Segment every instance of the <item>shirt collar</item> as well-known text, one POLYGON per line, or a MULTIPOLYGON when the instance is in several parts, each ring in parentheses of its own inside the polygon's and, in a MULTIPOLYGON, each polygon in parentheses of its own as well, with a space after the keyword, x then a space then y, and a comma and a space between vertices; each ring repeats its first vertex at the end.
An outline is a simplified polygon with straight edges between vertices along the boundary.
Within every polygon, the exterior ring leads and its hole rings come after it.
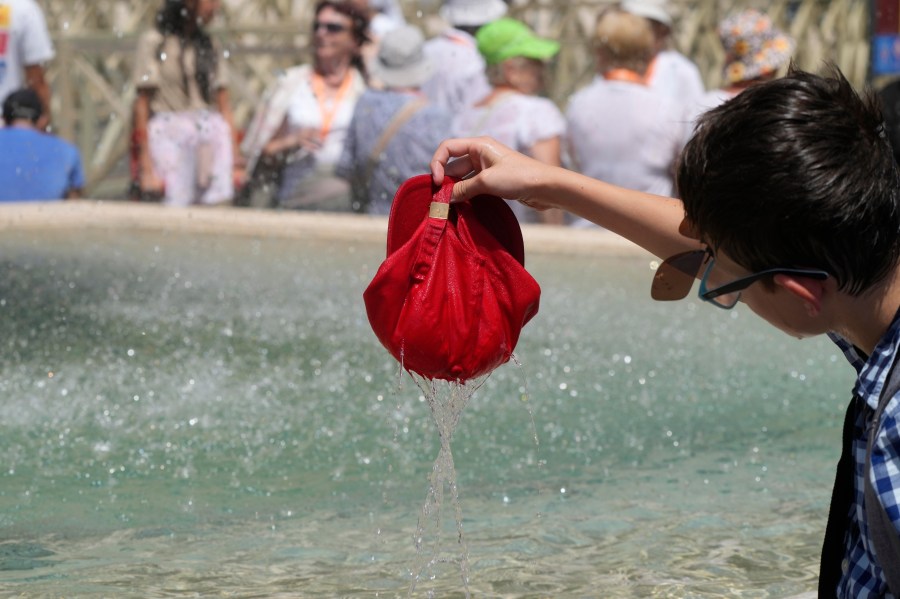
POLYGON ((842 337, 834 333, 829 333, 829 337, 834 341, 843 352, 845 357, 857 372, 857 379, 853 390, 854 394, 862 398, 873 410, 877 409, 880 396, 890 370, 894 358, 900 355, 900 312, 899 310, 888 329, 876 346, 872 354, 868 356, 861 350, 842 337))

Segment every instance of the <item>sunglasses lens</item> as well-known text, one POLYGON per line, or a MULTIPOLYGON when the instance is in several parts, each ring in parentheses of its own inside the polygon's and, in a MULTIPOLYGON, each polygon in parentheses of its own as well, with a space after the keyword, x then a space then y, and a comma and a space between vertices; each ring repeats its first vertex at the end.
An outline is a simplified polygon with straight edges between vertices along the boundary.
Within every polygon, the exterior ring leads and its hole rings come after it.
POLYGON ((321 28, 325 28, 326 32, 334 34, 341 32, 345 30, 345 26, 341 24, 337 23, 333 23, 319 22, 317 21, 313 23, 313 31, 316 32, 321 28))
POLYGON ((669 258, 662 263, 655 273, 651 288, 651 296, 654 300, 665 301, 680 300, 687 296, 697 276, 706 256, 706 250, 696 250, 675 255, 669 258))

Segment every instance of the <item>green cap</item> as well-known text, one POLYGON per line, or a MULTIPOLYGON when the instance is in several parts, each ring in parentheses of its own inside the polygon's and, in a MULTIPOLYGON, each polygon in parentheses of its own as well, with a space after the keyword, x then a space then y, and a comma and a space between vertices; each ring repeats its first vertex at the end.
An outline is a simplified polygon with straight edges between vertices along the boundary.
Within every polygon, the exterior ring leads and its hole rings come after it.
POLYGON ((478 49, 489 65, 497 64, 507 59, 515 57, 523 57, 544 60, 548 59, 555 55, 560 49, 559 43, 551 40, 539 37, 525 24, 517 20, 509 18, 502 18, 480 27, 475 35, 478 49))

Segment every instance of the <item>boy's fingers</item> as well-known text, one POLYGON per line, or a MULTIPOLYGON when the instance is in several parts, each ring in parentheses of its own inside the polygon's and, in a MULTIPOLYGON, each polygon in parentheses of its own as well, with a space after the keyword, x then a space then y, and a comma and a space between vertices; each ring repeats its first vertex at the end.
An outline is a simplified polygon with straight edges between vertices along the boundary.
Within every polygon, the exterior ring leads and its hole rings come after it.
POLYGON ((442 142, 436 151, 430 164, 433 178, 435 185, 442 185, 444 175, 463 177, 473 170, 473 163, 469 154, 470 140, 458 139, 450 139, 442 142))
POLYGON ((458 181, 454 186, 452 191, 451 202, 460 202, 468 200, 477 196, 485 192, 481 176, 476 176, 471 178, 458 181))

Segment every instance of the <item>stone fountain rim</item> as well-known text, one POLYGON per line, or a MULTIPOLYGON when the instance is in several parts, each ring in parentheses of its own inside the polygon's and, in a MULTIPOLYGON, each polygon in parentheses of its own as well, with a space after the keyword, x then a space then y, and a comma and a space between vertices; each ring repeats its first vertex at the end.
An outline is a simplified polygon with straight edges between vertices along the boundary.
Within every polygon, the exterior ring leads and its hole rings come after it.
MULTIPOLYGON (((384 244, 386 240, 387 217, 340 213, 274 210, 228 207, 204 207, 176 208, 153 204, 122 201, 71 200, 59 202, 0 203, 0 231, 34 231, 104 229, 207 234, 217 234, 294 239, 298 238, 322 240, 367 242, 384 244)), ((527 252, 548 253, 593 254, 607 256, 650 256, 647 252, 629 241, 611 232, 597 228, 585 229, 546 225, 522 225, 527 252)))

